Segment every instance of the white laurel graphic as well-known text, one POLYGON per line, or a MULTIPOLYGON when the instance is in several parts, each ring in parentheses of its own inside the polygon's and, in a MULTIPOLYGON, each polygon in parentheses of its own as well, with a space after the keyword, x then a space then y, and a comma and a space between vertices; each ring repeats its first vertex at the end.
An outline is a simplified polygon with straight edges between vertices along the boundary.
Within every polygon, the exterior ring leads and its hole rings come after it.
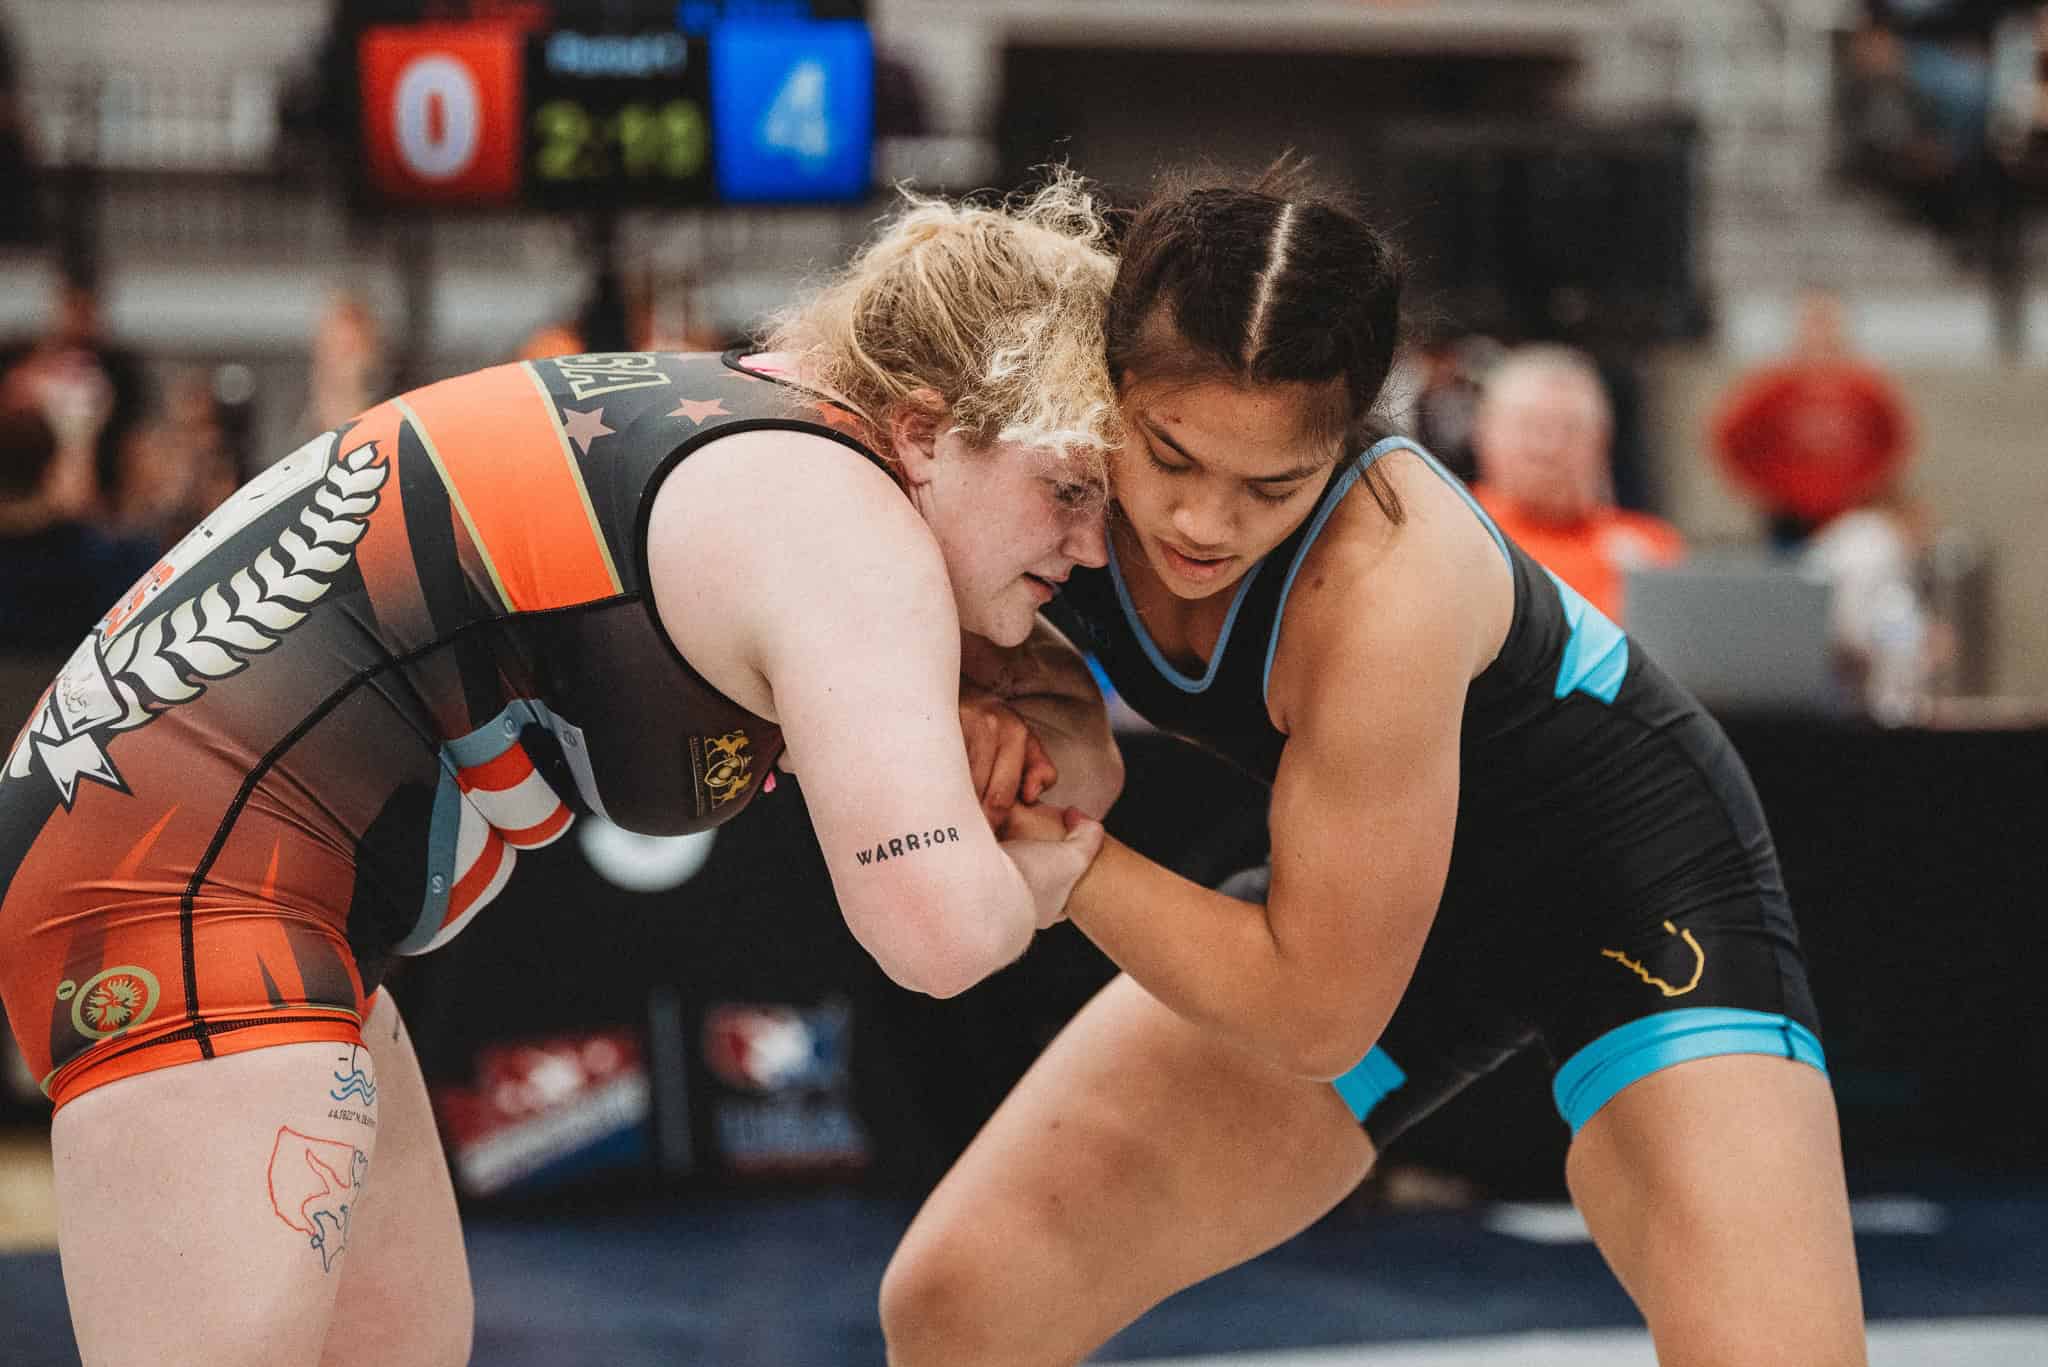
POLYGON ((106 643, 94 632, 67 665, 8 760, 6 778, 24 777, 38 757, 69 810, 81 777, 128 792, 101 745, 113 735, 147 723, 166 708, 197 700, 211 683, 241 671, 251 657, 272 649, 332 587, 333 577, 350 563, 390 471, 370 443, 339 456, 296 521, 247 566, 106 643))

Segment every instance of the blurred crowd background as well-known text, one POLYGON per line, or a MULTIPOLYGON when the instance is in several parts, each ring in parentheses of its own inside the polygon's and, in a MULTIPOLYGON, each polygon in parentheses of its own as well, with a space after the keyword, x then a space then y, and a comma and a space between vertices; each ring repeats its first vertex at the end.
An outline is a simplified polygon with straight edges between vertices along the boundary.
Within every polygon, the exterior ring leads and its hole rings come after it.
POLYGON ((1200 158, 1247 167, 1294 146, 1355 187, 1414 255, 1420 280, 1411 357, 1389 395, 1389 417, 1479 484, 1497 518, 1618 617, 1630 569, 1762 552, 1839 586, 1830 603, 1833 662, 1848 699, 1897 720, 1927 715, 1926 699, 2048 697, 2048 620, 2032 603, 2048 572, 2043 434, 2048 288, 2039 283, 2048 166, 2042 6, 2017 0, 1556 0, 1182 0, 687 4, 617 0, 6 0, 0 27, 0 648, 60 649, 222 494, 308 437, 397 389, 521 354, 727 345, 860 237, 895 180, 941 189, 1010 188, 1057 156, 1131 198, 1162 164, 1200 158), (619 202, 599 188, 549 201, 408 203, 367 181, 361 40, 380 25, 434 23, 631 33, 790 13, 864 22, 872 38, 871 168, 860 193, 807 204, 619 202))
MULTIPOLYGON (((727 346, 863 237, 898 180, 945 191, 1012 188, 1060 158, 1130 203, 1163 165, 1202 159, 1249 169, 1292 147, 1353 188, 1414 258, 1413 338, 1387 399, 1387 422, 1422 437, 1530 550, 1626 624, 1727 716, 1793 714, 1904 731, 2042 735, 2048 706, 2048 156, 2048 4, 2029 0, 681 0, 0 0, 0 700, 22 717, 55 664, 133 579, 241 480, 389 393, 515 356, 727 346), (807 19, 857 27, 870 98, 817 135, 854 138, 861 170, 851 191, 624 193, 607 173, 532 193, 414 194, 376 171, 379 88, 366 96, 370 35, 438 25, 628 37, 807 19)), ((845 1026, 813 984, 762 987, 809 1014, 741 1020, 738 1039, 794 1028, 821 1059, 845 1026)), ((1888 783, 1990 792, 1952 748, 1884 760, 1888 783)), ((647 1011, 589 997, 583 1023, 658 1020, 677 1003, 656 986, 647 1011)), ((669 856, 585 845, 620 889, 669 856)), ((1868 798, 1845 761, 1815 805, 1868 798)), ((704 862, 700 852, 640 885, 673 889, 704 862)), ((489 920, 521 918, 517 890, 489 920)))

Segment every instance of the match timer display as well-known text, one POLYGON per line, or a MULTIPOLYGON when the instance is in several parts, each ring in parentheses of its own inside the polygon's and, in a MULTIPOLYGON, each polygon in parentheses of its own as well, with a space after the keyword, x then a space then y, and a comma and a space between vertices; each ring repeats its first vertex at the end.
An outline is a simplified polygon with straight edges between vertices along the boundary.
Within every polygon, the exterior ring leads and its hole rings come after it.
POLYGON ((528 32, 491 24, 394 26, 370 29, 361 39, 363 165, 369 188, 382 200, 447 206, 559 208, 858 200, 869 192, 872 154, 873 57, 867 27, 857 19, 723 24, 703 36, 670 31, 628 33, 528 32))
POLYGON ((530 42, 525 82, 531 108, 526 120, 525 197, 537 205, 574 208, 591 200, 687 204, 714 201, 710 121, 709 41, 673 32, 615 37, 556 32, 530 42))

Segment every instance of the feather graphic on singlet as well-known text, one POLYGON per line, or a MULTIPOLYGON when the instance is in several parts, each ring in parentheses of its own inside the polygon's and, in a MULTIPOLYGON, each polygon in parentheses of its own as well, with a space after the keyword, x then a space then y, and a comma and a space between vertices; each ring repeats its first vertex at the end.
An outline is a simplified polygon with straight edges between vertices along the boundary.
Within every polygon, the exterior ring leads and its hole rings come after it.
POLYGON ((373 443, 364 443, 326 466, 318 488, 296 521, 244 566, 166 611, 135 623, 136 610, 177 578, 177 560, 189 553, 194 567, 295 487, 280 480, 305 478, 287 470, 267 485, 261 478, 197 528, 136 591, 73 653, 11 755, 0 781, 26 776, 39 759, 69 811, 82 778, 125 792, 127 788, 101 746, 111 736, 147 723, 163 709, 197 700, 211 683, 242 671, 249 657, 268 651, 331 589, 334 576, 348 566, 390 471, 373 443))
MULTIPOLYGON (((321 486, 298 519, 300 528, 287 528, 245 568, 239 569, 226 580, 227 594, 218 583, 144 625, 127 657, 117 664, 110 653, 107 664, 117 683, 136 683, 156 701, 175 704, 196 698, 210 682, 236 673, 247 663, 243 656, 268 650, 329 591, 334 576, 348 566, 355 543, 364 535, 389 470, 371 443, 344 454, 327 472, 321 486)), ((111 728, 120 731, 147 721, 152 714, 135 709, 111 728)))

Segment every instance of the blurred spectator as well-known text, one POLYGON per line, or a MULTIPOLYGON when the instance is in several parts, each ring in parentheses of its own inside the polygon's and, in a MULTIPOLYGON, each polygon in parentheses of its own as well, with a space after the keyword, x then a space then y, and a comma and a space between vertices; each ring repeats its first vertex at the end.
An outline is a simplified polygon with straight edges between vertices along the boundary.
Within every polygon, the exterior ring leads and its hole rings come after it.
POLYGON ((1966 227, 1970 215, 1984 207, 1995 176, 1988 133, 1993 99, 1993 34, 2005 17, 2034 10, 2037 0, 1864 0, 1862 22, 1850 45, 1851 88, 1850 137, 1866 173, 1911 192, 1928 218, 1942 228, 1966 227))
POLYGON ((708 303, 703 277, 692 269, 647 282, 642 332, 636 341, 642 350, 670 352, 721 351, 741 340, 718 329, 708 303))
POLYGON ((163 413, 128 444, 110 524, 118 534, 166 550, 230 495, 240 482, 223 403, 215 385, 217 374, 198 367, 183 367, 165 384, 163 413))
POLYGON ((0 649, 39 649, 67 645, 81 638, 116 599, 153 564, 157 549, 149 543, 109 536, 65 509, 71 500, 62 492, 64 464, 79 459, 38 406, 0 404, 0 649))
POLYGON ((1712 442, 1723 467, 1771 515, 1773 539, 1782 547, 1798 549, 1803 567, 1835 588, 1832 625, 1835 648, 1846 680, 1874 714, 1889 722, 1909 719, 1957 648, 1952 629, 1930 611, 1926 564, 1936 539, 1937 523, 1927 506, 1907 491, 1902 474, 1913 453, 1913 422, 1903 395, 1888 374, 1853 357, 1841 301, 1829 291, 1813 290, 1802 296, 1790 355, 1739 379, 1712 419, 1712 442))
POLYGON ((1845 679, 1873 715, 1889 723, 1911 720, 1931 690, 1936 675, 1956 649, 1951 632, 1930 610, 1923 568, 1934 543, 1935 522, 1928 508, 1895 482, 1862 504, 1831 519, 1807 540, 1800 555, 1805 569, 1834 587, 1831 626, 1837 658, 1845 679))
POLYGON ((630 291, 619 259, 615 223, 599 221, 585 226, 589 237, 587 252, 596 263, 585 297, 573 318, 560 318, 544 322, 520 342, 516 352, 517 360, 535 360, 558 356, 649 349, 650 314, 644 290, 630 291))
POLYGON ((704 293, 697 275, 687 271, 658 281, 650 277, 637 282, 634 288, 614 290, 617 312, 608 322, 597 314, 615 305, 603 302, 606 287, 594 286, 592 297, 575 318, 550 321, 539 325, 517 345, 515 360, 534 360, 612 350, 688 352, 720 351, 737 340, 714 328, 701 304, 704 293))
POLYGON ((556 322, 541 325, 523 339, 516 350, 514 359, 522 361, 541 360, 554 357, 586 354, 581 333, 572 322, 556 322))
POLYGON ((297 434, 300 441, 337 427, 372 406, 386 391, 389 367, 381 327, 364 298, 345 289, 333 292, 315 327, 310 348, 307 409, 299 421, 297 434))
POLYGON ((2004 18, 1992 34, 1989 58, 1988 120, 1987 141, 1993 154, 2018 182, 2038 187, 2048 181, 2048 3, 2004 18))
POLYGON ((1840 300, 1829 291, 1813 290, 1802 297, 1791 353, 1784 361, 1759 368, 1738 381, 1711 419, 1711 444, 1724 470, 1773 518, 1773 538, 1781 545, 1794 545, 1820 524, 1885 488, 1906 461, 1911 451, 1912 423, 1904 398, 1888 375, 1850 355, 1840 300))
POLYGON ((1446 468, 1469 483, 1476 478, 1473 448, 1473 433, 1484 376, 1496 365, 1506 349, 1491 338, 1476 335, 1428 343, 1418 348, 1411 361, 1414 368, 1412 411, 1406 426, 1446 468))
POLYGON ((1538 345, 1512 350, 1485 379, 1473 431, 1478 480, 1472 492, 1504 532, 1613 621, 1622 621, 1623 570, 1635 565, 1672 563, 1684 556, 1684 539, 1669 523, 1648 514, 1615 507, 1609 458, 1613 425, 1610 405, 1597 368, 1582 352, 1560 346, 1538 345))
MULTIPOLYGON (((43 333, 33 340, 0 346, 0 405, 40 408, 65 442, 82 435, 92 446, 94 456, 83 476, 85 487, 79 494, 92 511, 102 511, 116 499, 124 446, 133 437, 147 409, 148 395, 142 362, 136 355, 112 343, 105 334, 97 272, 83 256, 71 255, 62 262, 52 315, 43 333)), ((67 476, 77 474, 67 462, 61 467, 67 476)))

